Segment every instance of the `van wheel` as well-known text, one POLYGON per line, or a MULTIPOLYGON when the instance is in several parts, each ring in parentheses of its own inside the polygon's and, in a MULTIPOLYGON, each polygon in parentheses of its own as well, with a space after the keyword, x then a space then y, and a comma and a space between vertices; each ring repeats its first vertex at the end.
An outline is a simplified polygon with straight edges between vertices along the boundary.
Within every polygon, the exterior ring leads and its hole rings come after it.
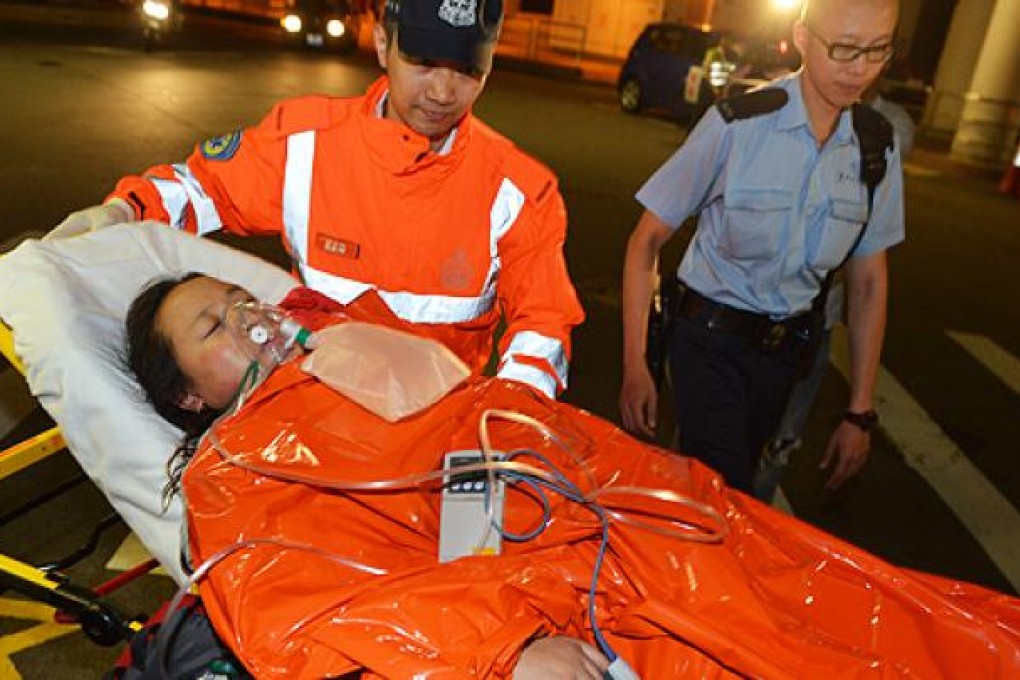
POLYGON ((633 77, 624 82, 620 89, 619 97, 622 110, 627 113, 637 113, 642 109, 644 104, 642 87, 639 81, 633 77))

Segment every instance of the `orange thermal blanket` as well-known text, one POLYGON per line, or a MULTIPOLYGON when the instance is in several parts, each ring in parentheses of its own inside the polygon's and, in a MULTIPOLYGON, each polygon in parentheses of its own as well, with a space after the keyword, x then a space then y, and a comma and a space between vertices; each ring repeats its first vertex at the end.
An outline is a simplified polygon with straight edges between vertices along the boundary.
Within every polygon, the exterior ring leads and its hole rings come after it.
MULTIPOLYGON (((715 474, 695 461, 646 445, 584 411, 542 398, 514 383, 475 378, 424 413, 391 425, 343 398, 290 364, 279 368, 239 412, 216 427, 219 449, 205 441, 184 479, 193 565, 240 541, 248 542, 211 568, 200 589, 217 631, 257 677, 322 678, 366 668, 366 677, 409 678, 509 677, 522 647, 536 635, 565 634, 593 641, 587 596, 602 529, 592 509, 553 495, 547 529, 531 541, 504 541, 500 556, 471 556, 441 565, 436 558, 441 493, 438 484, 362 491, 337 490, 330 485, 405 477, 441 468, 446 452, 479 449, 479 420, 486 409, 504 409, 533 416, 561 439, 564 447, 525 424, 494 418, 489 425, 492 447, 504 452, 525 448, 542 453, 589 495, 616 512, 597 588, 595 617, 608 642, 644 678, 708 677, 817 678, 1020 678, 1020 601, 978 587, 900 569, 725 487, 715 474), (728 531, 719 543, 686 540, 677 533, 703 539, 714 524, 704 511, 639 495, 604 493, 629 487, 665 489, 713 507, 728 531)), ((543 521, 535 490, 517 485, 506 492, 505 529, 522 534, 543 521)))

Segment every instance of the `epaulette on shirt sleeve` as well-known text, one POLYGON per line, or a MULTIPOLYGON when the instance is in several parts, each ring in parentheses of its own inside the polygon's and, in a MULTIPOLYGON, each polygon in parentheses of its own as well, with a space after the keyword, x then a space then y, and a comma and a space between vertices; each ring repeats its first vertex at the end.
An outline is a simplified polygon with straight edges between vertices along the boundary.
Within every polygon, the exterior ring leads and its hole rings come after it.
POLYGON ((280 137, 285 137, 293 133, 310 130, 320 130, 330 127, 333 123, 338 110, 334 103, 334 98, 326 96, 308 96, 284 101, 275 106, 269 116, 270 128, 280 137))
POLYGON ((759 89, 720 99, 715 105, 722 118, 728 123, 763 115, 781 109, 787 102, 789 97, 786 91, 780 88, 772 87, 759 89))

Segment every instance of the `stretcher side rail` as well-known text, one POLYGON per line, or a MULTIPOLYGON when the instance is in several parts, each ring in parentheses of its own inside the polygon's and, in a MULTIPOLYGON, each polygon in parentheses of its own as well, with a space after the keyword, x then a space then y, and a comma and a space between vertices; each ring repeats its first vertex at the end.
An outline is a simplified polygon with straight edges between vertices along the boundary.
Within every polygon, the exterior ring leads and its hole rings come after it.
MULTIPOLYGON (((141 621, 124 615, 102 598, 99 592, 75 585, 54 569, 36 567, 0 553, 0 591, 10 590, 55 608, 55 620, 67 623, 79 623, 87 637, 100 645, 110 646, 126 640, 143 626, 141 621)), ((60 428, 56 426, 0 451, 0 480, 5 479, 66 448, 60 428)), ((24 376, 25 367, 14 351, 14 336, 9 327, 0 321, 0 352, 15 369, 24 376)), ((91 537, 88 545, 56 563, 65 566, 82 558, 81 552, 96 542, 91 537)), ((133 579, 153 569, 157 564, 153 561, 130 573, 133 579)), ((127 582, 121 578, 116 580, 117 586, 127 582)))
MULTIPOLYGON (((4 479, 55 453, 65 449, 66 445, 58 426, 54 427, 12 446, 0 452, 0 479, 4 479)), ((0 352, 15 369, 24 376, 25 367, 14 351, 14 337, 12 331, 4 323, 0 321, 0 352)))
POLYGON ((60 614, 64 614, 81 625, 83 632, 96 643, 105 646, 111 646, 128 639, 142 627, 142 622, 123 615, 112 605, 96 595, 93 591, 76 586, 52 574, 4 555, 0 554, 0 589, 12 590, 32 599, 53 607, 60 614))

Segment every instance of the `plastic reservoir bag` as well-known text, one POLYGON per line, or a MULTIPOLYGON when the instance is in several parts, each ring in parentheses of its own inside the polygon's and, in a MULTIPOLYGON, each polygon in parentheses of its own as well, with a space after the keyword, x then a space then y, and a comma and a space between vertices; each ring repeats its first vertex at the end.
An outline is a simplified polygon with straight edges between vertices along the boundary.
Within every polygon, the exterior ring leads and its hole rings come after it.
POLYGON ((348 322, 327 328, 315 334, 312 352, 303 360, 302 369, 345 396, 391 423, 429 407, 470 376, 469 368, 446 346, 436 341, 378 325, 358 322, 348 322))

